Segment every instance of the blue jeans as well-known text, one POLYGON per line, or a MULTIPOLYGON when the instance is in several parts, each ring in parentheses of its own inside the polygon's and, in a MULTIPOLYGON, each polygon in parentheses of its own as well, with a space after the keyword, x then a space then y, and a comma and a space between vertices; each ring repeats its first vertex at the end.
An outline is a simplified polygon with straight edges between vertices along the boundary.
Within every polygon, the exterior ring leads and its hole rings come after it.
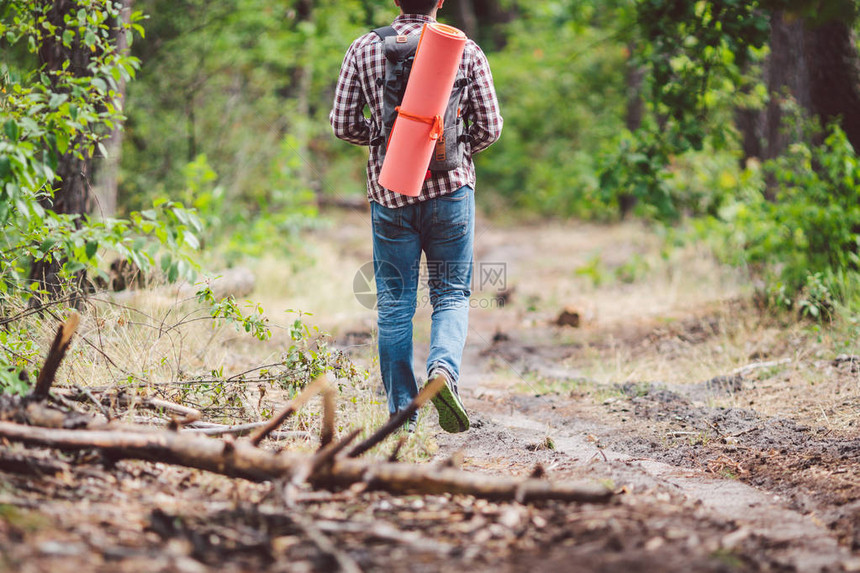
POLYGON ((413 369, 413 319, 416 308, 422 250, 426 255, 429 299, 433 308, 429 357, 427 361, 427 371, 440 367, 445 369, 455 385, 459 377, 461 359, 467 335, 470 288, 472 273, 475 212, 474 190, 465 186, 451 194, 395 209, 372 202, 373 250, 378 312, 378 341, 381 375, 388 398, 389 410, 392 414, 406 407, 418 393, 418 385, 413 369))

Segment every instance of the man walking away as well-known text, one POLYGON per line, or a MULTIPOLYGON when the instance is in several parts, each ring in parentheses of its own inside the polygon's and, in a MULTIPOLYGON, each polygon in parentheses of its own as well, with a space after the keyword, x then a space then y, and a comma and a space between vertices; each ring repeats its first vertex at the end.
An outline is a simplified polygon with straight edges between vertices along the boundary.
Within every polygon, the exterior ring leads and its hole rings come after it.
MULTIPOLYGON (((365 34, 354 41, 346 53, 339 75, 330 121, 336 136, 350 143, 370 147, 367 168, 367 187, 372 216, 374 272, 377 289, 379 362, 391 416, 405 408, 419 392, 413 368, 413 340, 412 321, 416 309, 421 253, 426 255, 430 300, 433 307, 429 356, 426 364, 429 381, 442 376, 447 383, 432 401, 439 414, 440 427, 449 432, 463 432, 471 426, 458 392, 461 361, 467 333, 475 219, 474 191, 476 178, 472 156, 493 144, 501 135, 502 121, 487 58, 474 41, 467 41, 449 107, 460 130, 453 142, 446 134, 445 164, 431 163, 419 197, 410 197, 387 190, 378 183, 388 132, 385 116, 391 116, 391 95, 386 93, 386 52, 392 60, 394 51, 386 46, 386 37, 395 36, 399 44, 420 33, 425 23, 432 23, 445 0, 393 0, 401 10, 390 26, 365 34), (370 119, 364 116, 365 105, 370 109, 370 119)), ((406 424, 406 430, 413 431, 417 413, 406 424)))

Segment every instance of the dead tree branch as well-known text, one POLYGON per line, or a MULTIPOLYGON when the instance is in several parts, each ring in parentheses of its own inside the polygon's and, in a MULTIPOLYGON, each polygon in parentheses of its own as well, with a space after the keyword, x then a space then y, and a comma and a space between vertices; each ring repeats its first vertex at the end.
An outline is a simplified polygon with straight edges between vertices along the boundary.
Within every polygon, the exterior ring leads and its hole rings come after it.
POLYGON ((398 412, 394 415, 380 428, 373 434, 350 451, 348 456, 352 458, 358 457, 381 442, 389 435, 401 427, 404 423, 410 417, 439 392, 445 383, 444 378, 440 377, 426 385, 406 408, 398 412))
MULTIPOLYGON (((290 479, 299 471, 306 471, 313 458, 307 455, 287 452, 273 453, 256 447, 246 440, 225 441, 174 432, 136 432, 103 430, 71 430, 42 428, 0 421, 0 437, 30 445, 70 450, 97 448, 113 459, 140 459, 184 466, 259 482, 282 478, 290 479)), ((453 468, 438 468, 433 466, 360 460, 334 457, 331 464, 325 464, 309 476, 308 482, 315 487, 332 488, 347 488, 356 483, 367 483, 370 488, 399 493, 439 494, 444 493, 461 494, 493 499, 511 499, 524 502, 552 499, 583 502, 607 502, 613 493, 604 486, 592 483, 558 482, 469 473, 453 468)))
POLYGON ((42 400, 47 397, 55 378, 57 370, 69 346, 72 337, 79 324, 80 318, 79 313, 72 311, 64 324, 61 324, 58 330, 31 395, 35 400, 42 400))
POLYGON ((284 421, 306 403, 314 396, 325 388, 328 383, 324 374, 316 379, 310 384, 277 415, 270 419, 268 423, 251 436, 250 441, 252 445, 256 446, 272 432, 282 425, 284 421))
POLYGON ((331 387, 327 387, 323 392, 322 396, 323 400, 323 406, 322 427, 320 435, 320 450, 322 450, 331 443, 334 438, 336 409, 335 402, 335 392, 331 387))

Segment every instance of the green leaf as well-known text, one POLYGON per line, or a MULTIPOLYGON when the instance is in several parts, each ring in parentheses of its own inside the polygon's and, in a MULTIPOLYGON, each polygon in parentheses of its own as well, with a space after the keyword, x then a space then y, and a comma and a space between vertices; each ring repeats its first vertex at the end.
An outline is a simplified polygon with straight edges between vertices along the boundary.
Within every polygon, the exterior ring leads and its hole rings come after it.
POLYGON ((11 164, 9 158, 5 156, 0 156, 0 181, 6 179, 11 173, 11 164))
POLYGON ((92 83, 101 94, 107 94, 108 88, 106 83, 103 79, 95 77, 97 78, 92 78, 92 83))
POLYGON ((40 246, 40 250, 46 253, 48 253, 55 244, 58 241, 54 238, 46 238, 40 246))
POLYGON ((52 93, 49 102, 49 107, 53 109, 57 109, 61 104, 68 100, 68 95, 66 94, 52 93))
POLYGON ((174 214, 180 222, 187 225, 189 224, 189 220, 187 212, 183 209, 178 207, 172 209, 174 214))
POLYGON ((90 259, 93 259, 97 253, 99 244, 98 241, 93 240, 88 242, 87 243, 85 249, 86 256, 90 259))
POLYGON ((69 147, 70 140, 68 132, 62 131, 57 131, 56 134, 56 142, 58 151, 62 154, 66 153, 69 147))
POLYGON ((63 269, 69 274, 73 274, 80 271, 85 269, 87 267, 83 262, 75 260, 69 260, 63 265, 63 269))
POLYGON ((14 119, 9 119, 4 125, 4 130, 8 138, 13 141, 17 141, 20 133, 19 128, 17 124, 14 119))

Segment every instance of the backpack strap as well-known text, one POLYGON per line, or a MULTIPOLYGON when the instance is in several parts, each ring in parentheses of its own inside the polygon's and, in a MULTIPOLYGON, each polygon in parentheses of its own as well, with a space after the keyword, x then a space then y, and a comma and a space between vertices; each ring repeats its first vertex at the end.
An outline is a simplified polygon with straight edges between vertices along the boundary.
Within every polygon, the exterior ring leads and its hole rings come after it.
POLYGON ((380 39, 384 41, 386 37, 397 36, 398 34, 394 27, 389 25, 389 26, 382 27, 372 30, 380 39))

